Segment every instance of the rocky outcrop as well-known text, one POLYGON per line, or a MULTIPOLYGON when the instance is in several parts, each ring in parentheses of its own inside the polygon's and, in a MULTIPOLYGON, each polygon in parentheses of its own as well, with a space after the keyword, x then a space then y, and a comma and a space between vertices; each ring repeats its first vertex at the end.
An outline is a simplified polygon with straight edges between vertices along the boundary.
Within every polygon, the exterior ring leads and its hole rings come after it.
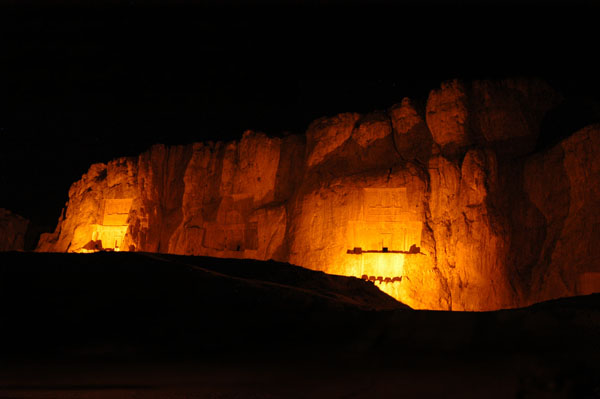
POLYGON ((306 132, 307 142, 307 156, 306 163, 309 168, 323 161, 327 155, 332 153, 348 140, 354 129, 356 123, 361 115, 354 113, 345 113, 329 118, 322 118, 318 119, 311 124, 306 132))
POLYGON ((24 241, 27 230, 29 224, 29 220, 6 209, 0 208, 0 251, 22 251, 24 248, 24 241))
POLYGON ((437 90, 433 90, 429 95, 426 108, 426 120, 435 142, 442 147, 464 147, 470 143, 468 120, 468 103, 465 85, 462 81, 456 80, 442 83, 441 88, 437 90))
POLYGON ((96 164, 70 189, 68 201, 54 233, 42 235, 38 247, 39 251, 81 251, 91 241, 102 241, 102 248, 110 250, 138 250, 154 252, 266 259, 276 259, 284 256, 283 246, 287 220, 285 202, 290 195, 302 170, 296 167, 303 161, 305 148, 303 140, 297 136, 270 139, 266 135, 247 131, 240 142, 195 144, 188 146, 154 146, 137 158, 121 158, 105 164, 96 164))
POLYGON ((39 251, 132 250, 236 258, 275 259, 334 274, 350 275, 369 280, 382 290, 414 308, 465 310, 488 310, 519 306, 555 297, 600 291, 600 266, 592 251, 600 241, 595 210, 600 198, 597 188, 600 150, 597 127, 587 127, 545 153, 532 154, 544 116, 561 98, 541 81, 516 79, 503 81, 447 82, 430 94, 424 108, 408 98, 386 110, 363 115, 349 113, 315 120, 305 134, 276 138, 248 130, 239 141, 168 147, 158 145, 136 158, 125 158, 94 166, 70 188, 69 201, 54 233, 41 237, 39 251))
POLYGON ((510 276, 505 269, 505 257, 508 237, 505 225, 506 221, 499 215, 490 199, 497 189, 497 159, 494 152, 490 150, 473 149, 467 153, 460 167, 441 156, 432 159, 429 165, 431 180, 431 200, 430 204, 432 225, 437 252, 437 265, 444 275, 452 295, 453 307, 468 310, 473 310, 490 308, 495 309, 514 306, 516 297, 510 283, 510 276))
POLYGON ((434 140, 446 154, 464 153, 464 149, 472 144, 494 148, 499 152, 513 155, 523 155, 533 151, 539 133, 542 120, 549 110, 559 105, 562 99, 556 92, 543 81, 536 79, 510 79, 499 81, 484 80, 467 83, 457 80, 443 83, 440 89, 431 91, 426 108, 426 120, 434 140))
POLYGON ((401 103, 391 107, 389 113, 394 133, 393 137, 395 146, 400 157, 409 160, 415 160, 426 165, 430 157, 433 143, 432 135, 422 115, 417 109, 414 103, 408 98, 404 98, 401 103))
POLYGON ((528 229, 537 228, 536 232, 539 236, 539 259, 531 269, 532 281, 530 298, 533 303, 558 296, 567 296, 575 294, 589 294, 600 290, 600 265, 598 259, 598 245, 600 241, 600 216, 597 211, 600 207, 600 188, 598 184, 600 180, 600 125, 593 125, 579 131, 547 152, 533 157, 526 162, 524 176, 524 188, 531 205, 540 216, 541 226, 532 226, 530 217, 528 229))
POLYGON ((41 235, 37 250, 44 252, 79 252, 88 242, 104 239, 102 245, 106 247, 114 248, 113 235, 109 241, 104 236, 102 227, 107 226, 106 230, 114 230, 118 232, 118 225, 128 227, 126 220, 110 220, 112 215, 120 215, 119 212, 111 212, 111 206, 118 200, 129 200, 129 206, 125 205, 125 209, 120 214, 125 214, 125 219, 130 215, 135 218, 136 209, 130 209, 131 200, 138 197, 139 190, 138 183, 138 165, 135 159, 122 158, 112 161, 107 164, 94 164, 82 178, 71 186, 69 193, 69 199, 64 208, 55 231, 41 235))
POLYGON ((305 149, 304 141, 299 136, 289 136, 285 138, 270 138, 263 134, 246 131, 239 142, 224 143, 194 144, 192 156, 184 174, 184 187, 182 209, 184 218, 171 238, 169 252, 185 254, 236 257, 247 257, 257 259, 286 259, 287 249, 284 240, 287 222, 286 202, 292 193, 302 172, 298 167, 303 161, 305 149))

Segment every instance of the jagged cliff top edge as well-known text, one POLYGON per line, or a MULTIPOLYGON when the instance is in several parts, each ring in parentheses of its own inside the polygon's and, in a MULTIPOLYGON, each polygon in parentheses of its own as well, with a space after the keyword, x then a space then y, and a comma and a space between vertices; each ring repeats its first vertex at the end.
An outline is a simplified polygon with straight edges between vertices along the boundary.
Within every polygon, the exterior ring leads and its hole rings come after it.
MULTIPOLYGON (((541 87, 543 91, 550 91, 558 99, 555 103, 554 108, 565 99, 559 92, 542 78, 517 77, 504 78, 492 78, 467 80, 459 78, 450 79, 440 82, 438 87, 429 90, 428 95, 424 97, 425 103, 410 97, 403 97, 401 101, 392 104, 386 108, 380 109, 375 109, 365 112, 356 112, 350 111, 318 117, 309 123, 303 133, 295 133, 284 131, 277 134, 270 134, 261 130, 245 130, 238 139, 228 140, 212 140, 196 141, 189 143, 174 144, 154 143, 136 155, 118 157, 91 165, 87 173, 104 169, 110 164, 122 162, 129 160, 135 162, 140 155, 150 152, 157 148, 169 148, 191 146, 195 150, 208 147, 213 151, 219 148, 236 145, 245 139, 252 137, 262 137, 272 140, 280 140, 290 137, 297 137, 305 140, 310 131, 324 124, 334 123, 338 119, 350 116, 355 120, 355 128, 362 122, 371 118, 380 118, 384 116, 390 121, 393 111, 404 107, 411 107, 419 117, 426 121, 428 112, 427 105, 433 96, 448 88, 458 88, 462 90, 470 90, 474 87, 485 87, 491 85, 499 85, 520 91, 523 87, 541 87)), ((576 130, 568 136, 575 135, 576 130)), ((569 138, 565 137, 561 142, 569 138)))

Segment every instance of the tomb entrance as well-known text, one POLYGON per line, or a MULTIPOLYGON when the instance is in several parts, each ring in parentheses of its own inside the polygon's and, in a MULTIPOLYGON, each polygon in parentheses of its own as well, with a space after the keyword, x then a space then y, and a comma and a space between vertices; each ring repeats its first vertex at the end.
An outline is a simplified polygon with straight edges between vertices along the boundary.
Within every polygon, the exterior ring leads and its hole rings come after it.
POLYGON ((412 245, 420 247, 421 241, 422 222, 418 220, 415 210, 410 209, 407 198, 407 192, 405 187, 398 188, 364 188, 362 194, 362 211, 358 218, 349 222, 348 248, 360 248, 364 251, 382 251, 384 247, 389 251, 409 252, 412 245))
POLYGON ((404 267, 405 257, 420 254, 422 224, 416 209, 411 209, 407 196, 407 187, 397 187, 395 188, 364 188, 361 194, 360 211, 355 220, 349 221, 348 236, 348 254, 357 256, 353 257, 354 270, 358 276, 365 276, 369 279, 383 283, 399 283, 404 275, 404 267))
POLYGON ((101 241, 102 248, 116 251, 129 250, 122 248, 123 240, 127 231, 128 226, 127 222, 133 198, 125 199, 104 199, 104 207, 101 224, 94 224, 92 227, 92 241, 96 242, 101 241))

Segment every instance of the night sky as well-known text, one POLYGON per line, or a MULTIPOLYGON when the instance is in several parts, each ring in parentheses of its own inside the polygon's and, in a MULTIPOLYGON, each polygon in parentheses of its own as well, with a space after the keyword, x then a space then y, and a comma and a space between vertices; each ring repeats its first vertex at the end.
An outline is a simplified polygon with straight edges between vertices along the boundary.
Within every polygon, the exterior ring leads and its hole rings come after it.
POLYGON ((364 112, 386 108, 408 96, 424 102, 429 91, 447 78, 500 78, 510 76, 541 76, 592 110, 599 98, 596 22, 598 8, 579 4, 573 7, 510 4, 480 7, 461 2, 398 3, 395 7, 380 1, 374 7, 356 1, 345 7, 336 2, 321 5, 302 3, 205 2, 192 5, 144 5, 131 1, 81 6, 28 2, 28 6, 0 5, 0 205, 32 220, 39 229, 53 229, 70 187, 94 162, 106 162, 116 157, 137 155, 155 143, 182 144, 196 141, 237 139, 248 128, 275 136, 290 133, 303 133, 310 122, 318 117, 347 111, 364 112))

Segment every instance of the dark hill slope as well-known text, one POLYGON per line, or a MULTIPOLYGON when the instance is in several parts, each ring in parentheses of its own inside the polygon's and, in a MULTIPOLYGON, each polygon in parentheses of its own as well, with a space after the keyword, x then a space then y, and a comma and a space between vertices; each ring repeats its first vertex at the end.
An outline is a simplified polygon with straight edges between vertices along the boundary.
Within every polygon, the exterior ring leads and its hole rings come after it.
POLYGON ((107 397, 332 398, 432 397, 491 398, 597 398, 600 390, 600 295, 565 298, 518 309, 484 312, 413 311, 376 290, 374 286, 358 279, 328 275, 281 263, 137 253, 63 254, 0 252, 0 397, 107 397))
POLYGON ((310 345, 328 342, 328 328, 332 328, 349 315, 372 309, 410 309, 377 289, 374 285, 355 278, 330 275, 282 263, 137 253, 56 254, 0 252, 0 299, 2 334, 6 339, 0 341, 0 353, 58 355, 88 353, 125 356, 143 353, 148 355, 205 353, 224 350, 245 351, 291 339, 310 345))

